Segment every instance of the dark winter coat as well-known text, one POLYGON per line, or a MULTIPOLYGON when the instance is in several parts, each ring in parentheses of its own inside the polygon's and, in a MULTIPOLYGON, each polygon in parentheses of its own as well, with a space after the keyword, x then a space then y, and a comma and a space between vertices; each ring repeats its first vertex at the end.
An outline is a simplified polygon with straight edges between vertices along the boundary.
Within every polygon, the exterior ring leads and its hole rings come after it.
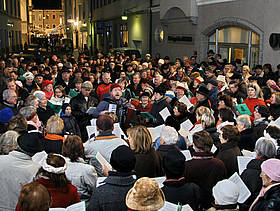
POLYGON ((157 151, 156 151, 152 148, 149 152, 145 153, 135 153, 136 160, 135 171, 137 178, 145 177, 149 177, 153 178, 154 177, 158 177, 163 176, 163 169, 162 165, 161 158, 157 151))
POLYGON ((256 140, 254 132, 252 128, 249 128, 245 130, 240 132, 240 142, 239 140, 238 145, 241 151, 244 149, 246 150, 253 151, 254 151, 255 147, 256 140))
POLYGON ((215 201, 212 195, 212 189, 216 184, 217 182, 222 180, 226 178, 226 169, 224 164, 221 160, 214 158, 212 153, 208 152, 193 152, 193 160, 186 161, 185 177, 188 182, 192 182, 198 185, 201 189, 201 202, 202 206, 206 209, 211 207, 211 203, 215 201))
POLYGON ((167 108, 169 110, 170 114, 173 114, 173 111, 170 105, 165 99, 166 98, 162 98, 159 100, 155 100, 152 106, 151 113, 151 115, 156 119, 154 119, 152 124, 154 125, 152 126, 158 126, 164 124, 164 120, 163 119, 159 113, 161 111, 165 108, 167 108))
POLYGON ((63 133, 65 134, 69 134, 74 135, 81 136, 81 134, 80 129, 76 120, 74 116, 70 115, 71 116, 62 115, 64 116, 61 116, 62 121, 63 119, 64 124, 64 128, 63 133))
POLYGON ((250 191, 251 192, 251 196, 242 204, 240 206, 240 211, 244 211, 249 209, 250 205, 251 205, 258 195, 262 187, 262 180, 260 176, 261 170, 261 165, 264 161, 265 160, 257 159, 253 159, 247 164, 247 168, 242 172, 241 177, 241 178, 250 191))
POLYGON ((43 147, 45 152, 47 153, 51 153, 62 154, 62 149, 63 141, 65 141, 65 138, 62 136, 54 134, 47 134, 42 140, 43 147))
POLYGON ((46 125, 49 118, 53 115, 55 115, 55 114, 51 107, 47 105, 46 109, 45 109, 41 107, 40 106, 37 110, 37 113, 39 120, 43 122, 44 125, 46 125))
POLYGON ((271 115, 274 119, 275 120, 280 117, 280 104, 271 104, 269 108, 270 110, 271 115))
POLYGON ((209 128, 205 128, 205 132, 206 130, 211 136, 213 140, 215 145, 217 148, 221 145, 219 137, 219 133, 217 132, 217 128, 215 127, 211 127, 209 128))
POLYGON ((232 175, 236 172, 238 172, 238 169, 237 156, 242 156, 242 155, 239 148, 235 142, 226 142, 228 143, 224 143, 219 146, 219 151, 216 157, 217 158, 221 160, 225 165, 227 172, 227 177, 233 176, 232 175))
POLYGON ((264 131, 268 125, 268 121, 264 118, 263 119, 255 120, 252 129, 253 127, 254 135, 255 139, 258 140, 259 138, 264 136, 264 131))
POLYGON ((132 188, 135 182, 135 179, 130 175, 122 175, 121 173, 115 172, 109 172, 109 175, 104 181, 105 184, 100 186, 94 190, 90 200, 90 204, 87 210, 90 211, 111 211, 115 210, 122 211, 127 211, 127 207, 125 201, 126 196, 128 191, 132 188))
POLYGON ((264 195, 264 196, 259 198, 256 204, 253 206, 252 211, 275 211, 280 210, 280 184, 270 188, 264 195))
POLYGON ((186 183, 184 178, 181 180, 177 180, 171 181, 167 180, 162 184, 165 185, 161 188, 164 193, 166 201, 171 202, 169 203, 177 204, 179 203, 183 205, 189 204, 194 211, 199 210, 200 200, 200 190, 199 186, 193 183, 186 183))

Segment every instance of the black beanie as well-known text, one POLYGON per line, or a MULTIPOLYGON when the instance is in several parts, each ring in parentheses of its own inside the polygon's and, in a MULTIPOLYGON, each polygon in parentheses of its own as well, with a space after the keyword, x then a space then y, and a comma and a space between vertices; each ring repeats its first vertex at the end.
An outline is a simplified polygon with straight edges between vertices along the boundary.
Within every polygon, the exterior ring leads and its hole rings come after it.
POLYGON ((113 150, 111 155, 110 162, 111 165, 116 171, 128 173, 135 169, 136 159, 134 153, 128 146, 122 145, 113 150))
POLYGON ((166 156, 164 156, 163 161, 163 165, 166 175, 167 179, 177 179, 183 176, 184 175, 185 167, 185 157, 183 154, 183 153, 176 149, 172 149, 167 152, 166 156))

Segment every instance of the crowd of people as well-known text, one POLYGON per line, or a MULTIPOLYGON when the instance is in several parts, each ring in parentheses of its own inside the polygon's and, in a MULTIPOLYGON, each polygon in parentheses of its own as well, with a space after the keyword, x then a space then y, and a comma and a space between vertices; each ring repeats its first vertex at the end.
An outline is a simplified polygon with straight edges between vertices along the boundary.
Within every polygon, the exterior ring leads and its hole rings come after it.
POLYGON ((134 54, 128 56, 122 53, 104 55, 100 52, 93 58, 82 54, 76 59, 72 54, 60 57, 56 55, 44 56, 37 54, 32 58, 25 58, 23 54, 2 56, 0 64, 0 182, 2 189, 0 200, 0 210, 15 210, 19 211, 42 210, 59 207, 65 208, 73 204, 84 201, 88 210, 160 210, 167 201, 174 204, 188 205, 194 210, 280 210, 280 64, 274 71, 271 64, 257 65, 251 68, 248 64, 237 61, 230 63, 220 55, 209 50, 207 58, 198 63, 196 54, 189 57, 177 58, 172 62, 168 56, 161 58, 158 53, 153 59, 149 53, 141 59, 134 54), (238 185, 228 179, 237 172, 251 193, 250 197, 241 203, 238 199, 242 193, 238 185), (252 157, 245 170, 239 173, 238 156, 252 157), (165 177, 162 187, 152 178, 165 177), (91 133, 86 129, 94 124, 98 133, 91 133), (121 135, 115 134, 116 123, 122 131, 121 135), (151 129, 160 128, 156 138, 151 129), (191 155, 191 159, 186 159, 185 155, 186 149, 191 155), (39 162, 34 158, 44 152, 39 162))

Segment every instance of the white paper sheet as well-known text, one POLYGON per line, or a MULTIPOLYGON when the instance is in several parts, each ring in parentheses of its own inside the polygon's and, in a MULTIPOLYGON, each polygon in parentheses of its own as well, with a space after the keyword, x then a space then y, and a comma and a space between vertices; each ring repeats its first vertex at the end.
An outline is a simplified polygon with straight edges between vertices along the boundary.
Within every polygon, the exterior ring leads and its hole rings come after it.
MULTIPOLYGON (((166 201, 164 205, 161 209, 158 210, 160 211, 177 211, 178 209, 178 205, 171 203, 166 201)), ((193 211, 193 210, 188 204, 183 206, 182 207, 181 211, 193 211)))
POLYGON ((87 131, 88 135, 88 137, 91 137, 92 134, 95 134, 95 138, 98 134, 98 132, 96 126, 86 126, 87 131))
POLYGON ((191 160, 192 160, 192 158, 191 154, 189 150, 182 150, 181 152, 183 153, 186 159, 185 158, 186 161, 191 160))
POLYGON ((185 131, 189 131, 193 126, 192 122, 188 119, 189 120, 187 120, 180 124, 182 125, 180 125, 181 129, 183 129, 185 131))
POLYGON ((236 184, 239 188, 240 192, 238 200, 239 203, 243 203, 249 198, 251 194, 249 190, 236 171, 229 179, 231 181, 236 184))
POLYGON ((163 119, 164 121, 168 118, 167 117, 171 115, 167 107, 166 107, 159 112, 159 113, 163 119))
POLYGON ((194 106, 185 95, 179 99, 179 103, 180 102, 184 103, 187 107, 189 110, 191 107, 195 107, 194 106))
POLYGON ((109 109, 108 110, 109 112, 113 112, 116 113, 117 107, 117 105, 115 104, 109 104, 109 109))
POLYGON ((161 125, 156 127, 152 128, 154 127, 149 127, 147 128, 149 131, 152 137, 153 142, 159 137, 160 137, 161 132, 164 125, 161 125))
POLYGON ((96 183, 96 188, 104 184, 106 183, 102 183, 105 181, 104 180, 108 177, 98 177, 96 183))
POLYGON ((91 126, 96 126, 96 121, 98 120, 94 118, 92 119, 91 120, 91 126))
POLYGON ((241 156, 237 156, 238 167, 239 171, 239 175, 243 174, 242 173, 246 168, 248 163, 253 159, 254 159, 253 157, 241 156))
POLYGON ((248 150, 244 150, 244 149, 240 152, 244 155, 243 156, 256 158, 256 152, 252 152, 248 150))
POLYGON ((216 152, 217 148, 213 143, 212 149, 211 147, 211 152, 214 154, 216 152))
POLYGON ((124 139, 127 139, 127 137, 121 128, 119 124, 120 123, 114 123, 114 129, 112 133, 118 137, 121 138, 123 136, 124 139))
POLYGON ((107 161, 98 151, 96 155, 95 156, 95 157, 103 167, 104 164, 108 169, 110 172, 112 169, 112 167, 108 161, 107 163, 107 161))
POLYGON ((49 211, 86 211, 86 208, 85 201, 81 201, 81 202, 73 204, 74 205, 69 206, 66 208, 50 208, 49 211))
POLYGON ((193 137, 192 137, 194 133, 199 132, 203 130, 203 128, 201 124, 196 124, 198 125, 194 125, 196 126, 190 131, 188 135, 188 139, 190 143, 193 143, 193 137))
POLYGON ((152 179, 155 179, 161 189, 163 187, 163 183, 166 179, 165 175, 164 177, 156 177, 152 179))
POLYGON ((96 108, 97 107, 90 107, 87 111, 86 113, 90 114, 94 114, 93 113, 96 108))

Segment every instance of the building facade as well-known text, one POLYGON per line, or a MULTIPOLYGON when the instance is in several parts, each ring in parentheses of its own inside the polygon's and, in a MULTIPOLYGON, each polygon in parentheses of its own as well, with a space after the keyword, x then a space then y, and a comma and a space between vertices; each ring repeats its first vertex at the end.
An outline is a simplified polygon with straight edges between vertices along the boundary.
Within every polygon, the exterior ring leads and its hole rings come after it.
POLYGON ((1 0, 0 9, 0 44, 1 50, 0 48, 0 53, 11 51, 16 51, 20 49, 21 49, 22 43, 22 38, 21 11, 21 0, 1 0))
POLYGON ((49 35, 53 35, 58 34, 63 36, 64 34, 65 27, 64 18, 64 11, 60 9, 54 10, 48 10, 32 9, 32 14, 30 18, 30 33, 36 37, 41 37, 49 35))
POLYGON ((78 48, 83 49, 88 43, 89 18, 89 14, 91 11, 89 7, 90 0, 64 0, 64 5, 65 9, 64 11, 66 27, 66 31, 65 31, 67 38, 71 38, 73 40, 74 48, 78 48))
POLYGON ((184 56, 190 56, 197 52, 198 60, 202 61, 207 55, 207 51, 211 49, 231 61, 238 59, 245 63, 249 63, 252 68, 255 64, 271 63, 275 66, 278 62, 280 37, 276 43, 276 47, 271 47, 269 43, 272 33, 280 33, 277 9, 280 8, 280 1, 246 0, 146 0, 139 1, 133 0, 90 0, 93 10, 93 23, 94 29, 92 41, 94 49, 100 49, 106 53, 111 48, 125 47, 136 48, 141 50, 142 55, 149 52, 153 55, 159 53, 163 56, 168 55, 173 59, 184 56), (121 19, 121 15, 127 15, 126 21, 121 19))

